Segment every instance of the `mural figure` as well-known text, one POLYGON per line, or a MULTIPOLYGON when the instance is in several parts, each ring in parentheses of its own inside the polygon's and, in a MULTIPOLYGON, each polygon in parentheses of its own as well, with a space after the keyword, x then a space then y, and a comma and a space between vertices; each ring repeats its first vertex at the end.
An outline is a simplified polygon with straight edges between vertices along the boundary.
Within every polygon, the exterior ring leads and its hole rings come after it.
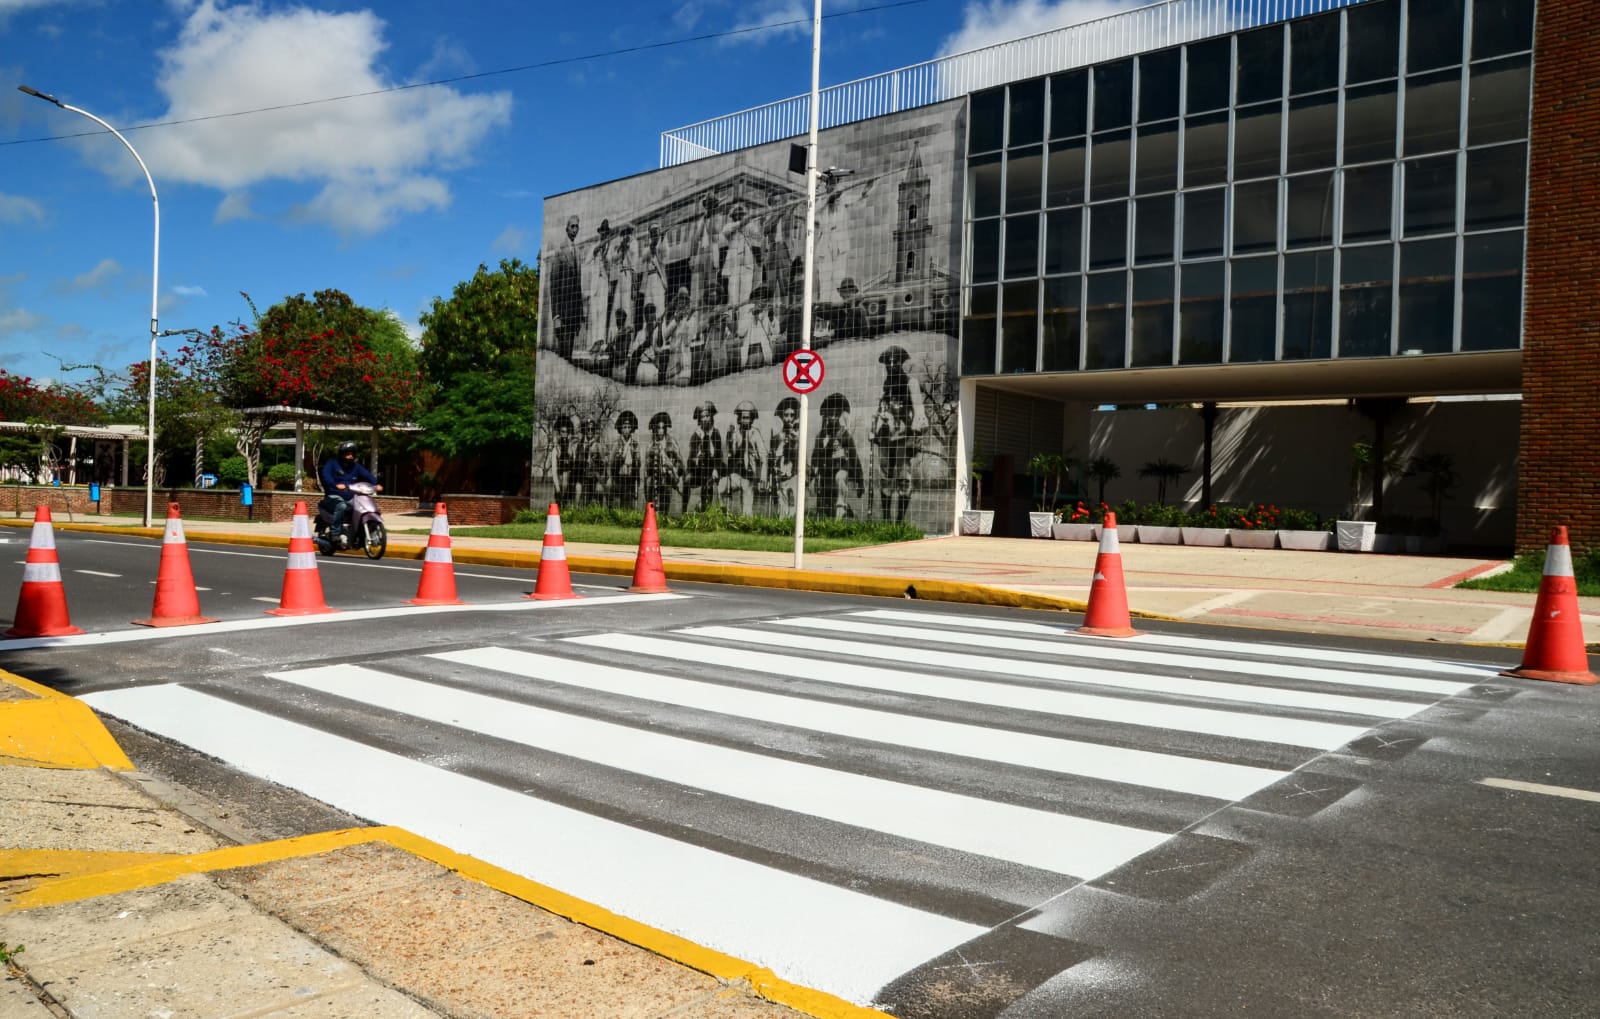
POLYGON ((603 504, 606 496, 609 461, 608 451, 601 433, 601 424, 599 418, 587 416, 582 419, 577 458, 578 465, 575 489, 575 501, 603 504))
POLYGON ((911 390, 911 381, 903 366, 910 356, 903 347, 892 345, 881 351, 878 360, 886 369, 882 390, 869 430, 872 469, 869 474, 878 497, 880 518, 886 520, 904 521, 912 490, 911 462, 915 449, 915 410, 911 390))
POLYGON ((546 263, 546 284, 552 297, 554 330, 549 334, 553 337, 554 349, 563 357, 571 359, 575 343, 582 333, 585 321, 584 296, 582 281, 584 260, 577 239, 580 229, 580 219, 576 214, 568 217, 565 229, 565 237, 552 253, 546 263))
POLYGON ((672 496, 686 477, 684 460, 669 433, 673 423, 670 414, 660 410, 652 416, 649 423, 651 438, 645 461, 645 497, 647 502, 653 503, 661 514, 670 515, 673 510, 672 496))
POLYGON ((575 434, 576 425, 573 413, 563 410, 555 420, 555 439, 549 450, 549 459, 544 473, 554 481, 554 501, 564 504, 575 503, 580 458, 578 444, 575 434))
POLYGON ((587 306, 585 320, 587 328, 582 352, 591 356, 604 348, 610 320, 610 276, 607 268, 608 250, 611 239, 611 227, 608 219, 603 219, 597 229, 595 240, 584 263, 584 292, 587 306))
POLYGON ((715 420, 717 409, 713 401, 707 400, 695 408, 693 417, 699 429, 690 436, 688 463, 688 473, 684 490, 685 507, 692 505, 701 510, 708 509, 716 497, 718 482, 727 471, 721 435, 716 431, 715 420), (697 501, 691 502, 691 491, 697 491, 697 501))
POLYGON ((797 501, 796 485, 799 463, 799 399, 789 396, 781 399, 774 412, 781 426, 771 435, 768 458, 768 484, 779 516, 793 517, 796 511, 797 501))
POLYGON ((849 401, 842 393, 831 394, 822 401, 821 424, 808 461, 808 478, 814 488, 816 511, 839 519, 854 518, 855 514, 845 496, 846 486, 858 500, 865 495, 865 477, 855 441, 849 430, 849 401))
POLYGON ((618 437, 611 450, 610 463, 610 505, 622 509, 634 509, 638 507, 638 496, 643 461, 641 455, 639 442, 635 437, 638 425, 637 417, 632 410, 623 410, 616 418, 615 427, 618 437))
POLYGON ((726 438, 726 474, 718 490, 719 497, 730 512, 737 512, 745 516, 753 515, 757 491, 762 482, 765 453, 762 432, 753 425, 759 415, 753 402, 745 400, 735 408, 735 424, 728 428, 726 438))

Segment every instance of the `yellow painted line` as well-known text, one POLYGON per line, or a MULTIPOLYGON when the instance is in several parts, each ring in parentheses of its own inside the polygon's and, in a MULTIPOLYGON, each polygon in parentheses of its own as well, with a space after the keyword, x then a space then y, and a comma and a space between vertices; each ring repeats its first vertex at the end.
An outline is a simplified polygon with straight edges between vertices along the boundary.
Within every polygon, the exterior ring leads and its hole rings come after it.
POLYGON ((168 859, 175 854, 130 852, 24 849, 0 849, 0 908, 19 894, 42 883, 132 867, 168 859))
POLYGON ((8 764, 67 769, 103 768, 130 772, 134 767, 99 719, 89 707, 76 699, 0 669, 0 681, 33 694, 29 699, 0 701, 0 760, 8 764))
POLYGON ((1568 787, 1564 787, 1499 778, 1485 778, 1479 780, 1479 784, 1491 787, 1594 802, 1600 802, 1600 792, 1568 787))

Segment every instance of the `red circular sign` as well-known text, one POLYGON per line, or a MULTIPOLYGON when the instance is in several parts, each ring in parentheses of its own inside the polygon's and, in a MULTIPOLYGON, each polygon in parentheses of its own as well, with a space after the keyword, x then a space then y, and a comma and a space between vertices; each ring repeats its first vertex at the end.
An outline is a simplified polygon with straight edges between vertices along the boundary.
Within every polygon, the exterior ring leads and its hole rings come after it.
POLYGON ((808 394, 820 387, 825 375, 825 366, 819 354, 810 348, 793 351, 785 360, 783 366, 783 376, 785 385, 797 394, 808 394))

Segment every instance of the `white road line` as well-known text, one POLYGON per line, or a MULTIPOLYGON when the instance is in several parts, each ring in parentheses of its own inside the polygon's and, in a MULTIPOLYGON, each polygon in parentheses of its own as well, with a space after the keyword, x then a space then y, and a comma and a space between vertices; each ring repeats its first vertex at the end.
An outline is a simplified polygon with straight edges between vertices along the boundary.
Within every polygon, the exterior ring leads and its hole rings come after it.
MULTIPOLYGON (((571 642, 717 667, 751 670, 873 690, 1063 716, 1325 750, 1346 744, 1368 731, 1364 726, 1315 722, 1207 708, 1168 705, 913 672, 733 648, 618 634, 568 638, 571 642)), ((688 631, 689 635, 737 641, 764 641, 780 635, 728 627, 703 627, 688 631)))
POLYGON ((271 678, 504 740, 758 804, 1090 880, 1163 843, 1169 834, 1003 803, 764 755, 527 705, 351 665, 332 665, 268 674, 271 678))
MULTIPOLYGON (((1132 645, 1152 645, 1185 649, 1228 652, 1237 654, 1362 665, 1480 677, 1498 672, 1497 666, 1438 661, 1404 656, 1248 641, 1230 641, 1175 635, 1143 634, 1122 642, 1132 645)), ((994 630, 1046 636, 1076 636, 1069 627, 981 617, 961 617, 948 614, 894 610, 869 610, 849 614, 858 617, 918 623, 925 626, 949 625, 970 629, 994 630)), ((1230 594, 1203 604, 1213 608, 1230 594)), ((1263 592, 1233 592, 1247 598, 1263 592)), ((1521 608, 1522 615, 1525 621, 1528 610, 1521 608)))
POLYGON ((1471 684, 1424 678, 1373 674, 1273 663, 1264 663, 1142 650, 1135 645, 1124 644, 1113 647, 1085 642, 1064 643, 1001 637, 983 637, 920 627, 916 628, 852 622, 846 619, 813 617, 795 617, 771 620, 772 624, 841 633, 898 638, 1042 654, 1069 655, 1126 664, 1137 663, 1175 667, 1182 669, 1205 669, 1229 673, 1370 688, 1401 692, 1451 696, 1470 688, 1471 684))
MULTIPOLYGON (((767 633, 767 638, 740 637, 767 645, 956 668, 1004 676, 1025 676, 1082 686, 1093 686, 1164 695, 1188 695, 1255 706, 1333 711, 1386 719, 1408 717, 1428 705, 1410 702, 1173 676, 1161 676, 1068 663, 1054 663, 998 658, 991 654, 962 654, 937 648, 910 648, 807 636, 800 638, 785 634, 750 629, 745 633, 767 633)), ((968 641, 974 650, 984 651, 992 639, 968 634, 968 641)))
POLYGON ((1492 787, 1600 803, 1600 791, 1595 791, 1533 783, 1516 780, 1490 777, 1479 780, 1479 784, 1492 787))
POLYGON ((1505 608, 1470 634, 1470 640, 1486 642, 1501 642, 1519 633, 1525 633, 1529 626, 1532 613, 1531 608, 1519 607, 1505 608))
POLYGON ((254 775, 285 784, 356 815, 400 827, 631 918, 770 968, 784 978, 862 1003, 900 974, 984 932, 983 928, 801 877, 562 807, 173 685, 106 691, 81 698, 95 708, 218 757, 254 775))
POLYGON ((1250 590, 1237 590, 1224 593, 1191 606, 1176 613, 1178 617, 1188 619, 1198 617, 1216 609, 1232 606, 1252 599, 1261 592, 1250 590))
POLYGON ((122 574, 83 569, 74 569, 70 571, 79 574, 109 578, 120 578, 122 574))
POLYGON ((957 756, 1186 793, 1229 801, 1241 799, 1282 778, 1286 772, 910 716, 888 711, 834 704, 778 693, 769 693, 495 647, 436 653, 429 657, 574 687, 738 717, 768 720, 777 724, 873 742, 910 747, 957 756))
POLYGON ((267 597, 263 596, 252 597, 252 600, 272 604, 279 604, 282 598, 267 597))

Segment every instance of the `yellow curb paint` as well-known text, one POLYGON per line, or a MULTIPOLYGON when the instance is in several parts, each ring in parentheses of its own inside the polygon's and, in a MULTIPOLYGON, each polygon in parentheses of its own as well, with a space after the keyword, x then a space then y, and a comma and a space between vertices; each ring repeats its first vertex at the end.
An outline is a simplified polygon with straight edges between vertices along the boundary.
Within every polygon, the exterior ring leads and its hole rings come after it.
POLYGON ((18 895, 44 882, 83 876, 142 865, 167 859, 175 854, 68 850, 0 849, 0 910, 18 895))
POLYGON ((32 699, 0 702, 0 758, 17 765, 70 769, 91 769, 103 767, 120 771, 134 771, 134 766, 91 709, 78 700, 0 669, 0 680, 34 695, 32 699))

